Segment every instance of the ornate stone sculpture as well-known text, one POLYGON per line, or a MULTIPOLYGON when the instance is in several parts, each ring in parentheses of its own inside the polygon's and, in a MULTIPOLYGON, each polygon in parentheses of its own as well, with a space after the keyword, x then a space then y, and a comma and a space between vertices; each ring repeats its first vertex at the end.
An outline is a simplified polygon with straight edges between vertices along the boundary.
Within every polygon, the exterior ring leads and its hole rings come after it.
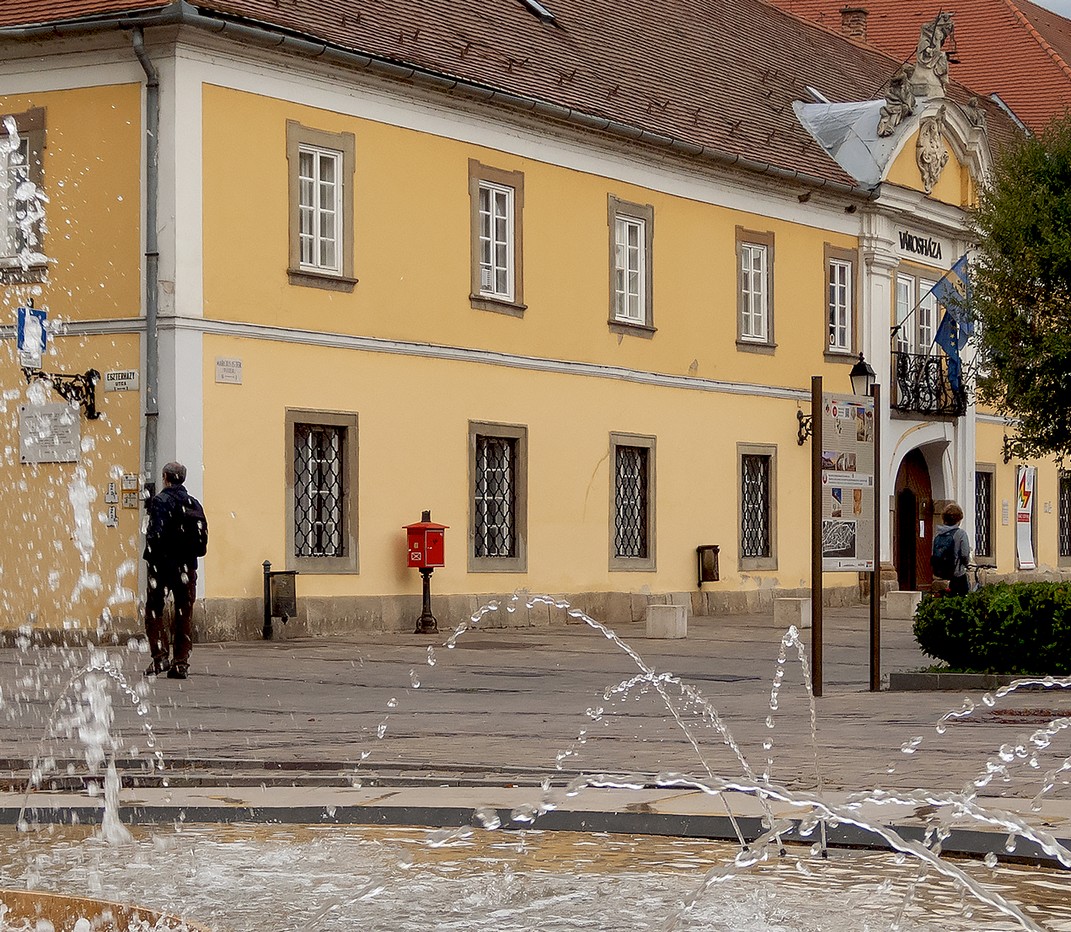
POLYGON ((916 159, 926 193, 931 193, 949 159, 949 154, 943 143, 945 109, 943 105, 935 115, 922 119, 920 123, 916 149, 916 159))
POLYGON ((971 125, 985 130, 987 123, 986 113, 981 107, 979 98, 973 95, 969 100, 964 111, 967 118, 971 125))
POLYGON ((943 11, 933 20, 922 27, 916 50, 916 64, 911 83, 912 91, 919 97, 944 97, 948 79, 948 57, 942 48, 946 40, 953 36, 954 28, 952 14, 943 11))
POLYGON ((911 87, 911 79, 914 69, 911 64, 905 62, 890 80, 886 93, 886 102, 881 108, 877 131, 879 136, 884 137, 892 136, 897 126, 914 110, 915 96, 911 87))

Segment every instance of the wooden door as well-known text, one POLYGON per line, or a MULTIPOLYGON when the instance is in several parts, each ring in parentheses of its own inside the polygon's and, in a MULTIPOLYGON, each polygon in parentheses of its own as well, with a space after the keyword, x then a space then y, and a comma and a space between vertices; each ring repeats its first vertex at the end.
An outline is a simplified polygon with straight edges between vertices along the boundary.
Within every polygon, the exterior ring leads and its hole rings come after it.
POLYGON ((904 459, 898 472, 895 493, 896 510, 894 547, 898 584, 901 590, 927 590, 933 579, 930 561, 933 536, 933 512, 932 489, 927 465, 920 451, 914 449, 904 459))

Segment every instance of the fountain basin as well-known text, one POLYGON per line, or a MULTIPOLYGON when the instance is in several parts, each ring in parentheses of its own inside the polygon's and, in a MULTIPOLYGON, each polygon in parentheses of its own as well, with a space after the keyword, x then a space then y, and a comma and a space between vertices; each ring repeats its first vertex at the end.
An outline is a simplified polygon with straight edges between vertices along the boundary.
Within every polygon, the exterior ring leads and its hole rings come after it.
POLYGON ((155 932, 209 932, 204 927, 145 908, 109 901, 42 891, 0 889, 0 905, 4 910, 0 929, 14 931, 19 929, 40 930, 42 921, 50 923, 54 932, 140 932, 151 929, 155 932))

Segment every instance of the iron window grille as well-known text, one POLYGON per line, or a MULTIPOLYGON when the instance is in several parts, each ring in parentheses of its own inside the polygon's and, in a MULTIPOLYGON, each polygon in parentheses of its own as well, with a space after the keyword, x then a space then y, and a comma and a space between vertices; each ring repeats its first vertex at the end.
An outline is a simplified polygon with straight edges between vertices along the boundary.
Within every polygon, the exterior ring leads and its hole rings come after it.
POLYGON ((767 558, 771 556, 770 491, 771 456, 758 454, 742 454, 741 462, 741 556, 745 558, 767 558))
POLYGON ((992 515, 992 486, 993 474, 989 472, 975 472, 975 544, 974 549, 977 556, 992 557, 992 529, 991 525, 992 515))
POLYGON ((344 516, 344 466, 345 428, 321 425, 295 424, 294 450, 295 500, 295 552, 298 557, 340 557, 345 555, 344 516))
POLYGON ((614 553, 616 557, 646 559, 649 555, 648 526, 648 491, 649 487, 648 452, 647 447, 617 446, 615 460, 615 538, 614 553))
POLYGON ((1058 515, 1059 531, 1059 557, 1071 557, 1071 473, 1061 473, 1059 480, 1059 511, 1058 515))
POLYGON ((476 435, 474 515, 474 553, 476 557, 502 557, 511 558, 517 556, 516 505, 517 468, 516 464, 517 442, 515 438, 476 435))

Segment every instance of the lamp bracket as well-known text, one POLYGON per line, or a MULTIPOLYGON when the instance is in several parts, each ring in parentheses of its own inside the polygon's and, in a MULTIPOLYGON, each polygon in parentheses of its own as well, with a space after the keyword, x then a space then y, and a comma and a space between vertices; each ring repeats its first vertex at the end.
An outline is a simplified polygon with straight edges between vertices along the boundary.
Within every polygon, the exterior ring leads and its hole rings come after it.
POLYGON ((96 408, 95 389, 100 380, 100 373, 94 369, 89 369, 85 373, 75 375, 60 373, 48 373, 36 368, 23 367, 23 372, 28 384, 38 381, 45 381, 51 384, 54 390, 69 403, 79 405, 85 413, 86 418, 90 420, 98 419, 100 415, 96 408))
POLYGON ((796 414, 798 424, 797 443, 801 447, 813 433, 813 415, 805 415, 801 409, 797 409, 796 414))

